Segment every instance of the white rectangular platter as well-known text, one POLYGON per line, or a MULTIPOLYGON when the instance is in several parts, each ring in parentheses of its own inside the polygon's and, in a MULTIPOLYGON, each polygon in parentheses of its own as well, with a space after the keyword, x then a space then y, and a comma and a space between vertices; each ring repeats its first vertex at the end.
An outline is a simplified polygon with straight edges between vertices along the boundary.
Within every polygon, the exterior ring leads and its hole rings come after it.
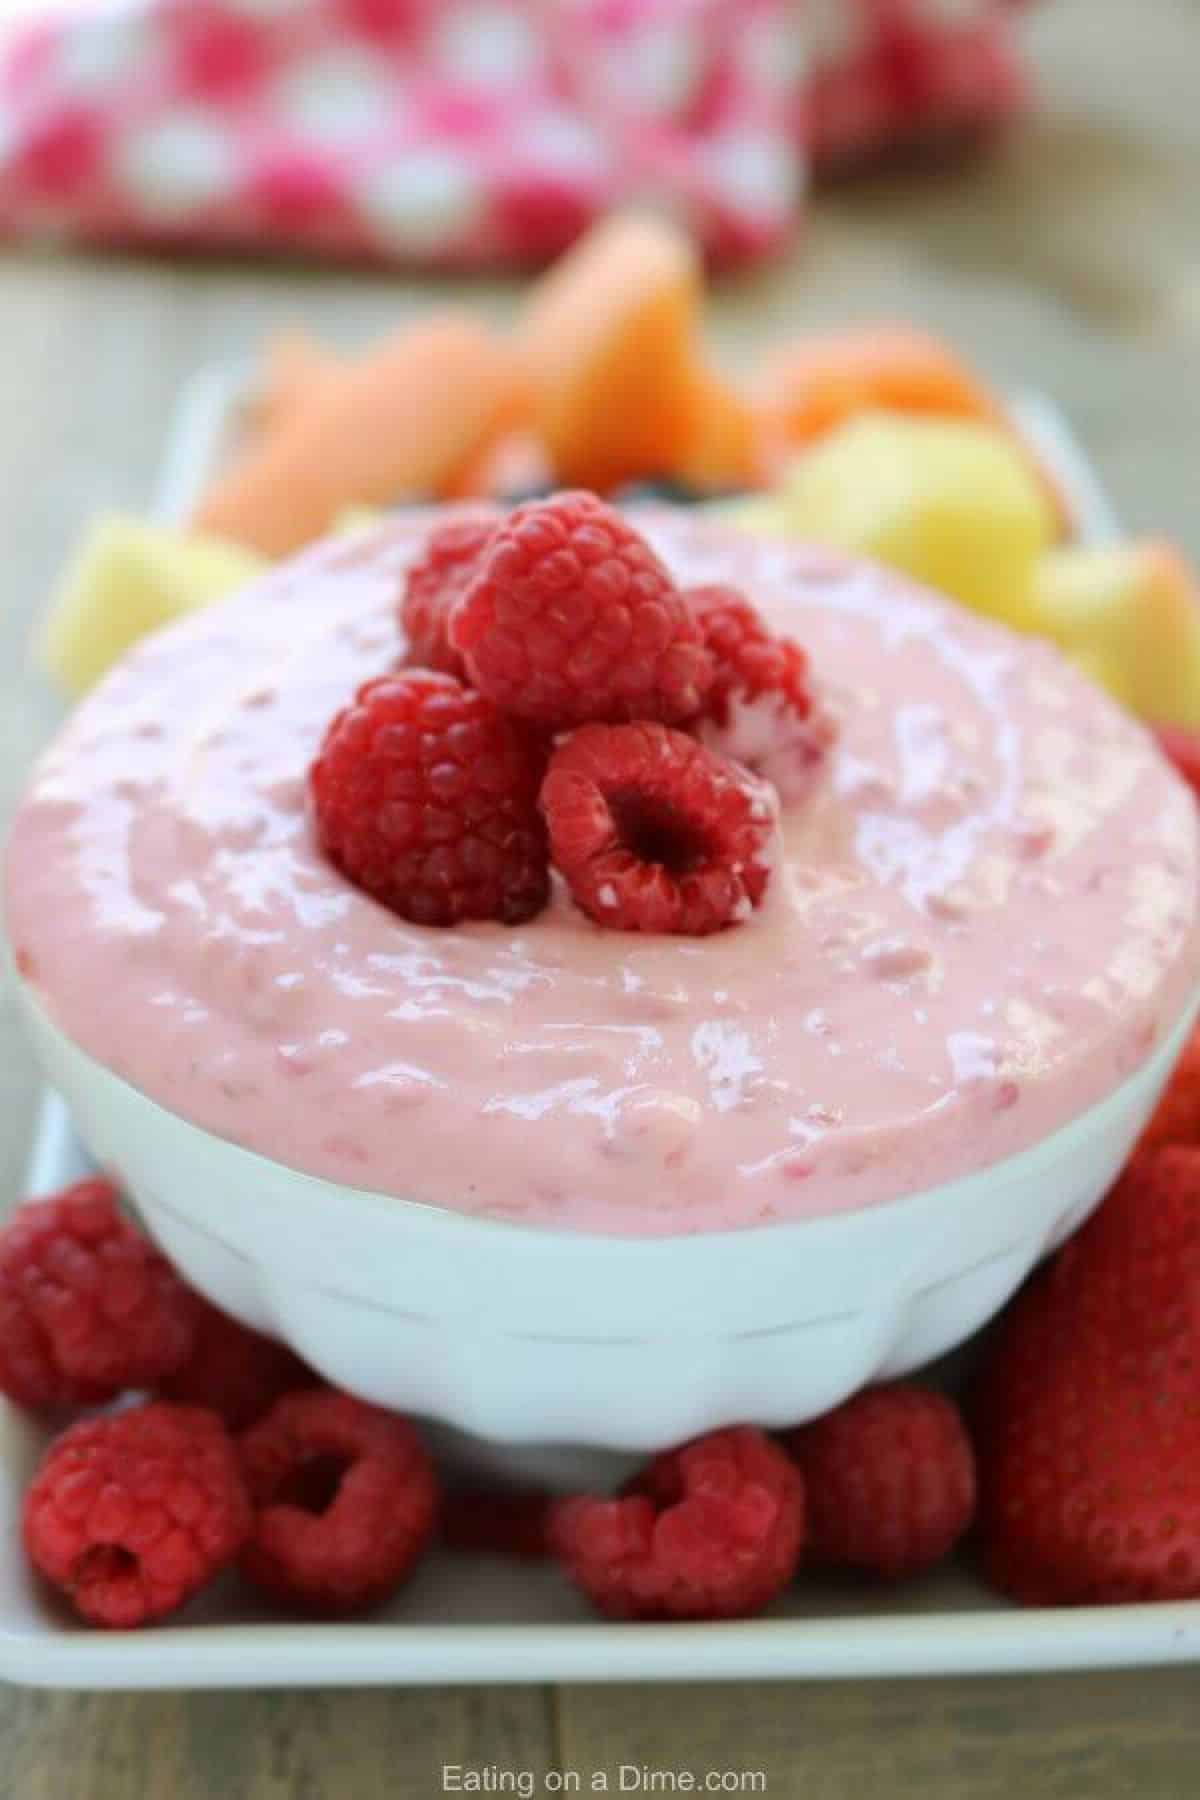
MULTIPOLYGON (((102 1634, 80 1626, 43 1594, 21 1555, 19 1527, 22 1493, 44 1441, 42 1431, 8 1409, 0 1409, 0 1678, 33 1685, 102 1689, 598 1681, 849 1678, 1029 1671, 1182 1662, 1200 1659, 1200 1603, 1114 1608, 1021 1610, 1001 1604, 963 1562, 896 1591, 805 1576, 760 1619, 728 1624, 629 1626, 598 1622, 551 1567, 434 1553, 391 1607, 367 1622, 312 1625, 280 1622, 254 1606, 232 1580, 220 1583, 171 1625, 140 1634, 102 1634)), ((165 518, 180 517, 232 437, 246 391, 244 370, 206 370, 184 394, 160 481, 157 510, 165 518)), ((1021 395, 1012 404, 1016 417, 1057 478, 1082 536, 1096 542, 1116 535, 1116 522, 1092 470, 1057 409, 1038 395, 1021 395)), ((61 1102, 51 1094, 43 1105, 29 1173, 29 1192, 46 1192, 75 1177, 87 1164, 61 1102)))

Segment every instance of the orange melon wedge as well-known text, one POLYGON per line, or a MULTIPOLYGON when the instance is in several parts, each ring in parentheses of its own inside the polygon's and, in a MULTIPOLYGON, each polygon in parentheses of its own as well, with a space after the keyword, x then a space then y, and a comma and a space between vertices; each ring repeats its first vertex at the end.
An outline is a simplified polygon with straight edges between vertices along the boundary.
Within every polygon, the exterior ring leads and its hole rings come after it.
POLYGON ((686 450, 672 472, 695 488, 719 490, 760 486, 766 477, 763 438, 756 409, 734 382, 709 367, 699 367, 693 374, 693 413, 686 450))
POLYGON ((258 431, 270 431, 285 423, 307 404, 317 389, 344 373, 345 361, 301 328, 290 328, 276 334, 268 343, 262 373, 251 406, 251 426, 258 431))
POLYGON ((539 438, 530 430, 516 430, 504 434, 487 444, 456 471, 438 493, 446 501, 504 497, 533 491, 550 484, 551 474, 546 454, 539 438))
POLYGON ((332 378, 319 380, 306 401, 245 449, 202 498, 192 522, 198 528, 275 556, 286 555, 324 533, 343 510, 354 505, 384 506, 437 493, 474 456, 512 425, 526 410, 527 392, 519 362, 508 348, 470 316, 444 312, 402 329, 332 378))
POLYGON ((701 272, 695 248, 684 232, 650 215, 618 214, 592 230, 534 286, 518 323, 516 342, 534 390, 537 426, 558 481, 605 491, 624 481, 675 469, 687 456, 692 429, 696 330, 701 298, 701 272))
POLYGON ((994 396, 953 351, 929 334, 903 324, 874 324, 793 341, 779 347, 763 363, 758 384, 761 403, 770 423, 790 446, 804 445, 834 428, 854 413, 875 409, 996 421, 1000 411, 994 396))

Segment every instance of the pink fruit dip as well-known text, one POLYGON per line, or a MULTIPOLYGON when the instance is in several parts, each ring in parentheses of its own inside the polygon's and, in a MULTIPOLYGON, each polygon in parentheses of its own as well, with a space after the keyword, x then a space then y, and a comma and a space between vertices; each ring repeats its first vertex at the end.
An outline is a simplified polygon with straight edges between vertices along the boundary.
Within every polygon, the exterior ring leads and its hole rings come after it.
POLYGON ((970 1172, 1032 1144, 1105 1096, 1144 1059, 1189 1001, 1198 972, 1195 804, 1139 727, 1045 646, 1016 638, 878 570, 655 512, 645 527, 682 581, 736 581, 776 624, 806 644, 842 731, 824 783, 807 804, 784 813, 782 847, 765 906, 746 924, 701 941, 598 930, 557 890, 548 910, 526 927, 415 928, 380 908, 322 860, 306 812, 306 770, 328 720, 359 682, 396 660, 398 578, 428 525, 428 514, 323 546, 250 591, 147 640, 80 707, 42 761, 15 822, 8 857, 8 926, 18 968, 62 1029, 86 1052, 169 1109, 234 1142, 333 1181, 526 1224, 614 1234, 661 1235, 743 1227, 869 1207, 970 1172))

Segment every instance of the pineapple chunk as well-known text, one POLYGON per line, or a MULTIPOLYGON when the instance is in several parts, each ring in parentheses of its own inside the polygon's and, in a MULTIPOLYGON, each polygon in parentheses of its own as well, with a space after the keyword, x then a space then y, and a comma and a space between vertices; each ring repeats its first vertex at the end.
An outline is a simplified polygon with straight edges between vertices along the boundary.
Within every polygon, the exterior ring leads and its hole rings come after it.
POLYGON ((1170 546, 1156 540, 1091 547, 1064 547, 1047 552, 1036 565, 1032 589, 1037 631, 1053 640, 1096 681, 1142 718, 1189 727, 1200 727, 1200 590, 1182 557, 1170 546))
POLYGON ((695 510, 705 518, 760 535, 776 537, 794 536, 786 498, 779 490, 764 492, 741 498, 704 501, 695 510))
POLYGON ((91 687, 128 648, 147 633, 248 583, 267 565, 256 554, 221 540, 119 516, 107 516, 96 521, 86 533, 53 599, 41 633, 39 659, 53 678, 76 697, 91 687))
MULTIPOLYGON (((1044 491, 1022 451, 1003 430, 978 421, 914 417, 875 412, 855 416, 788 466, 777 499, 779 512, 795 535, 869 556, 1020 630, 1031 627, 1030 586, 1034 562, 1056 537, 1055 521, 1044 491)), ((725 513, 759 528, 773 518, 758 499, 725 513)))
POLYGON ((385 509, 362 506, 352 506, 344 509, 335 516, 332 529, 336 535, 356 535, 370 530, 383 523, 389 515, 385 509))

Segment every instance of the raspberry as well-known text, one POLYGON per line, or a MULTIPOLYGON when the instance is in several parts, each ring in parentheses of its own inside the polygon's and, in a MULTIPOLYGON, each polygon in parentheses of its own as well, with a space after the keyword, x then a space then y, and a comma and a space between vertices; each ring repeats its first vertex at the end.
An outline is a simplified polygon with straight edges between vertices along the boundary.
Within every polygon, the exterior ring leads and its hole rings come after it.
POLYGON ((1180 776, 1200 798, 1200 731, 1174 725, 1157 725, 1150 728, 1161 751, 1173 765, 1180 776))
POLYGON ((432 1463, 410 1423, 330 1388, 315 1388, 287 1395, 239 1441, 242 1464, 256 1515, 241 1565, 245 1575, 260 1588, 300 1610, 332 1616, 360 1612, 384 1600, 401 1584, 425 1549, 434 1527, 436 1492, 432 1463))
POLYGON ((239 1553, 250 1527, 250 1508, 231 1441, 217 1417, 200 1409, 153 1403, 112 1415, 77 1422, 49 1447, 25 1499, 24 1540, 29 1559, 44 1577, 63 1591, 86 1620, 105 1627, 128 1628, 165 1617, 204 1586, 239 1553))
POLYGON ((450 613, 474 576, 484 548, 495 531, 499 512, 482 510, 450 518, 433 529, 419 558, 408 570, 400 607, 400 623, 408 644, 408 662, 464 678, 465 670, 462 657, 450 644, 448 633, 450 613))
POLYGON ((541 795, 553 859, 578 905, 598 924, 627 930, 704 936, 745 919, 761 902, 770 877, 770 853, 776 822, 770 791, 752 775, 680 732, 658 724, 582 727, 553 753, 541 795))
POLYGON ((966 1530, 975 1511, 974 1455, 957 1408, 944 1395, 911 1383, 899 1382, 863 1390, 818 1420, 786 1434, 785 1442, 802 1470, 808 1504, 809 1547, 814 1558, 829 1565, 857 1567, 891 1580, 916 1573, 942 1560, 966 1530))
POLYGON ((518 508, 496 529, 477 574, 453 612, 449 634, 477 687, 504 710, 555 730, 591 721, 685 720, 699 711, 712 678, 711 662, 695 621, 670 576, 643 538, 613 509, 589 493, 568 492, 518 508))
POLYGON ((178 1403, 203 1407, 218 1414, 231 1432, 241 1432, 253 1424, 284 1394, 313 1384, 316 1378, 305 1364, 284 1344, 251 1330, 193 1293, 193 1347, 186 1361, 158 1386, 161 1396, 178 1403))
POLYGON ((818 701, 811 682, 809 660, 803 649, 791 639, 775 637, 747 599, 735 589, 716 586, 689 590, 686 595, 714 661, 714 678, 703 712, 694 727, 703 742, 774 783, 784 804, 794 805, 805 799, 836 734, 832 718, 818 701))
POLYGON ((793 1578, 806 1532, 803 1477, 785 1452, 754 1427, 738 1427, 714 1432, 654 1458, 619 1499, 578 1496, 557 1503, 552 1520, 552 1545, 570 1576, 601 1612, 613 1617, 652 1619, 731 1618, 759 1611, 793 1578))
POLYGON ((127 1388, 153 1386, 181 1365, 192 1348, 192 1317, 187 1290, 158 1251, 120 1213, 114 1188, 104 1180, 82 1181, 55 1196, 21 1205, 0 1234, 0 1389, 21 1406, 37 1410, 100 1404, 127 1388))
POLYGON ((503 717, 488 701, 444 674, 412 671, 369 681, 330 725, 310 775, 317 826, 325 851, 352 881, 403 917, 423 925, 449 926, 468 919, 495 919, 516 925, 540 911, 548 896, 547 839, 536 801, 545 753, 518 724, 503 717))
POLYGON ((443 1500, 440 1522, 440 1540, 446 1548, 456 1552, 503 1555, 527 1559, 539 1559, 550 1554, 549 1536, 553 1504, 551 1497, 540 1490, 459 1490, 448 1493, 443 1500))

